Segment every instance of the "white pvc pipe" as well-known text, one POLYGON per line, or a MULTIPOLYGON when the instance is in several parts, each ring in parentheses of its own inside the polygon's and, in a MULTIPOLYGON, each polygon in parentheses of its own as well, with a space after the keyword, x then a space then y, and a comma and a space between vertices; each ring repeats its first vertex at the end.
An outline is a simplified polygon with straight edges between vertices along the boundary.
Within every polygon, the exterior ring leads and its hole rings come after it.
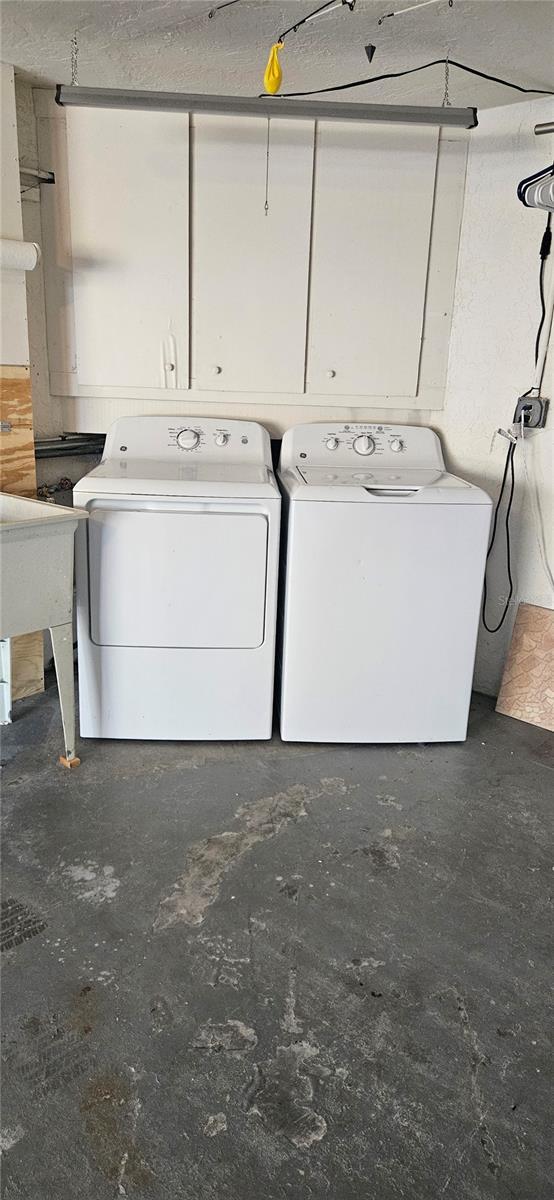
POLYGON ((8 270, 30 271, 34 269, 40 260, 41 254, 40 248, 37 243, 0 238, 0 268, 8 270))

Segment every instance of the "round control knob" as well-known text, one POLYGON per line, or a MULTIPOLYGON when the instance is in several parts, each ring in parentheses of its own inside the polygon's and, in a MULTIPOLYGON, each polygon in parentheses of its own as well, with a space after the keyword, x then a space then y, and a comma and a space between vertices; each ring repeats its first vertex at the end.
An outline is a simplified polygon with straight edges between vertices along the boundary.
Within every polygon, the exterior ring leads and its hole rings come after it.
POLYGON ((326 441, 326 446, 328 450, 337 450, 339 443, 338 438, 334 437, 329 437, 326 441))
POLYGON ((391 451, 395 452, 399 452, 403 450, 404 444, 401 438, 393 438, 390 443, 390 447, 391 451))
POLYGON ((336 376, 336 370, 334 369, 328 369, 326 374, 328 379, 334 379, 336 376))
POLYGON ((177 444, 182 448, 188 450, 194 449, 199 444, 200 436, 198 432, 190 428, 182 429, 177 436, 177 444))
POLYGON ((353 447, 356 453, 363 455, 369 455, 373 453, 375 449, 375 443, 373 438, 366 434, 361 434, 354 439, 353 443, 353 447))
POLYGON ((215 436, 215 443, 218 447, 222 447, 227 444, 229 439, 229 435, 225 432, 218 432, 215 436))

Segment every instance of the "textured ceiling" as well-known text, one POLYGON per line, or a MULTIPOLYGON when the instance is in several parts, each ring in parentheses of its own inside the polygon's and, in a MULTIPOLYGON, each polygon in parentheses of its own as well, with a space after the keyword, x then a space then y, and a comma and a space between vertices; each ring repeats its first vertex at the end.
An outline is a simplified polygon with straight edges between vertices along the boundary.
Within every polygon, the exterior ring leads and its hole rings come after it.
MULTIPOLYGON (((17 75, 41 85, 70 81, 70 39, 76 28, 79 36, 79 83, 89 85, 258 95, 270 44, 284 28, 317 5, 318 0, 289 0, 288 4, 266 0, 242 0, 208 19, 212 0, 154 0, 132 3, 122 0, 97 0, 91 4, 64 0, 3 0, 0 6, 2 60, 15 64, 17 75)), ((554 88, 554 4, 549 0, 455 0, 451 8, 446 0, 378 24, 378 18, 394 7, 395 0, 357 0, 355 11, 336 10, 290 35, 282 55, 284 78, 283 91, 312 89, 384 72, 409 68, 445 54, 528 87, 554 88), (363 47, 370 41, 378 48, 370 68, 363 47)), ((401 101, 436 104, 442 102, 445 69, 438 67, 421 74, 347 92, 348 100, 401 101)), ((480 108, 524 99, 519 93, 450 69, 450 101, 456 105, 476 104, 480 108)), ((414 0, 396 0, 399 8, 414 0)))

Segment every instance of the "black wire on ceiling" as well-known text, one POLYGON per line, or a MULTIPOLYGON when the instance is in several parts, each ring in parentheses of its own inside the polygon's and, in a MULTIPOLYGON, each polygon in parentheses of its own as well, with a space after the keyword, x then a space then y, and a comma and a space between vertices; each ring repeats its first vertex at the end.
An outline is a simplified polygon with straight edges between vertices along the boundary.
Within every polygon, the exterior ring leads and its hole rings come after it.
POLYGON ((500 77, 495 76, 457 61, 450 58, 440 58, 413 68, 400 71, 387 73, 350 82, 307 91, 300 91, 281 93, 280 98, 308 96, 343 91, 385 80, 402 77, 425 70, 437 65, 450 65, 468 73, 513 89, 523 94, 554 95, 554 91, 535 88, 527 88, 500 77))

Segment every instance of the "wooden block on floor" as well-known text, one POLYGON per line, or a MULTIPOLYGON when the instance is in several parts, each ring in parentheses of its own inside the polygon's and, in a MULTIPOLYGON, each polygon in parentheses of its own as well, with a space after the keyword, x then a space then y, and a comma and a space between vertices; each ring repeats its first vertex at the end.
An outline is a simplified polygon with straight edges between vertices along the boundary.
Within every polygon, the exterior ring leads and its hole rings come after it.
MULTIPOLYGON (((0 490, 17 495, 34 497, 36 493, 36 474, 30 369, 23 366, 0 366, 0 490)), ((12 700, 16 700, 44 691, 43 632, 39 631, 11 639, 12 675, 12 700)))
POLYGON ((517 614, 496 709, 499 712, 554 732, 554 611, 530 604, 520 603, 517 614))

